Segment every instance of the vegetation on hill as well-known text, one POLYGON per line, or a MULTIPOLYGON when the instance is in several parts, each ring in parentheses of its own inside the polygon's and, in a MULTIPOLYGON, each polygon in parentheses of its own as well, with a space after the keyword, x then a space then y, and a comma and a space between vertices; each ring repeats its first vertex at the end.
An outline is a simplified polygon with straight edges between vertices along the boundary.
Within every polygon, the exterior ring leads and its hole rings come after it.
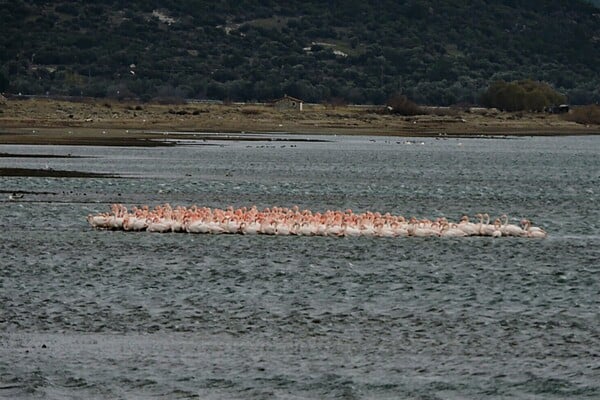
POLYGON ((566 102, 565 96, 557 92, 547 84, 528 80, 510 82, 498 81, 493 83, 482 96, 481 102, 484 106, 497 108, 504 111, 543 111, 545 108, 566 102))
POLYGON ((515 1, 389 0, 302 1, 248 0, 129 1, 97 0, 91 3, 83 0, 43 2, 32 0, 15 0, 3 3, 0 12, 0 86, 4 75, 9 92, 29 94, 56 94, 124 98, 201 98, 239 101, 268 100, 288 94, 312 103, 342 99, 346 102, 384 104, 390 96, 399 93, 419 103, 437 105, 477 103, 484 90, 493 82, 529 79, 547 82, 575 103, 600 102, 600 38, 597 28, 600 24, 600 14, 595 6, 584 0, 515 1))

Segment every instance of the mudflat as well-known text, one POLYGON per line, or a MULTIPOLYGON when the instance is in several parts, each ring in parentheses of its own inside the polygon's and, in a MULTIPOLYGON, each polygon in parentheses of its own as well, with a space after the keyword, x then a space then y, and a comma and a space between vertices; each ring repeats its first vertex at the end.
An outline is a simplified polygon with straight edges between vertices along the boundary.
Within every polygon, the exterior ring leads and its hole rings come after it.
POLYGON ((210 140, 218 132, 220 140, 230 137, 236 140, 252 140, 252 133, 287 133, 335 135, 426 136, 578 135, 600 134, 600 125, 585 125, 564 120, 560 115, 542 113, 502 112, 493 109, 471 108, 429 108, 427 115, 403 116, 390 113, 381 106, 331 106, 316 104, 305 104, 303 110, 279 110, 268 104, 213 104, 203 103, 163 104, 87 99, 79 101, 67 101, 35 98, 4 100, 0 105, 0 144, 62 144, 85 145, 152 146, 169 144, 155 140, 164 137, 166 131, 174 139, 181 137, 192 139, 186 132, 197 132, 196 139, 210 140))

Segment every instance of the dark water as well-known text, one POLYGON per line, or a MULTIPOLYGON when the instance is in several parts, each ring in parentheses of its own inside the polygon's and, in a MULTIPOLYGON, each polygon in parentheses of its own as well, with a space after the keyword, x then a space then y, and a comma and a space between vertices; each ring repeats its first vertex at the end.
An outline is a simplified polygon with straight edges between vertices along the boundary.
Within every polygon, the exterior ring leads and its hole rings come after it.
POLYGON ((0 158, 0 167, 47 168, 118 174, 125 178, 0 178, 0 351, 0 398, 88 399, 93 398, 251 398, 564 399, 600 398, 600 137, 442 140, 418 139, 409 145, 402 139, 332 137, 332 142, 287 144, 230 142, 151 149, 95 147, 0 146, 0 153, 72 154, 91 158, 0 158), (110 202, 153 205, 167 201, 174 205, 243 206, 297 205, 317 211, 347 208, 397 213, 405 216, 458 218, 464 213, 509 214, 513 223, 526 216, 550 233, 546 240, 511 238, 371 238, 285 237, 128 233, 90 230, 84 216, 108 210, 110 202), (9 191, 27 191, 19 200, 8 201, 9 191))

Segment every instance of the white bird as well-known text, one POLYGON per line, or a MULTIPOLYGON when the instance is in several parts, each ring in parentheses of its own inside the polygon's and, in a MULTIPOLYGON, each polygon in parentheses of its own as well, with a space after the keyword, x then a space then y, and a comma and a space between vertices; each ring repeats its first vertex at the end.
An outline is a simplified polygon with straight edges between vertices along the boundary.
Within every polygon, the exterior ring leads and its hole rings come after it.
POLYGON ((535 238, 543 238, 547 237, 547 232, 542 229, 538 227, 532 226, 531 227, 531 222, 527 219, 523 219, 522 222, 523 227, 526 232, 526 236, 528 237, 535 238))
POLYGON ((501 215, 501 219, 503 219, 503 223, 500 228, 501 231, 503 235, 508 236, 522 236, 526 235, 526 231, 520 227, 516 225, 508 223, 508 216, 505 214, 501 215))
MULTIPOLYGON (((260 211, 254 206, 249 209, 245 207, 234 210, 232 206, 224 210, 193 206, 188 209, 182 206, 172 207, 168 204, 150 210, 148 206, 134 207, 131 213, 121 204, 113 204, 110 212, 87 216, 87 221, 93 228, 132 231, 169 232, 250 234, 279 235, 377 237, 403 237, 410 236, 425 237, 434 236, 438 237, 489 236, 496 237, 511 236, 543 238, 548 235, 542 228, 531 226, 531 222, 526 219, 521 220, 522 228, 508 223, 508 217, 504 214, 491 225, 489 214, 476 214, 480 222, 476 224, 469 222, 468 216, 463 216, 459 223, 450 222, 445 218, 438 218, 434 221, 426 219, 420 220, 413 217, 408 222, 401 216, 368 212, 356 214, 350 209, 343 211, 328 211, 324 214, 318 213, 313 214, 310 210, 299 211, 297 206, 291 209, 276 207, 260 211)), ((9 201, 14 201, 24 196, 13 191, 8 197, 9 201)))
POLYGON ((442 237, 462 237, 467 236, 467 233, 466 233, 457 226, 457 224, 453 224, 445 223, 443 227, 442 228, 440 235, 442 237))

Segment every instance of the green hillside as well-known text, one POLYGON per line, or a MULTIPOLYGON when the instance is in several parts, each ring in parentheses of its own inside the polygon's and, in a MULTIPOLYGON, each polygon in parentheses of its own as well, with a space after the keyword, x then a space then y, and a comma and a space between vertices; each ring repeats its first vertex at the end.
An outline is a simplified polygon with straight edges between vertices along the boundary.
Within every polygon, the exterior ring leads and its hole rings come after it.
POLYGON ((335 0, 324 2, 311 0, 283 2, 273 0, 209 1, 198 0, 128 1, 113 0, 44 2, 31 0, 0 0, 0 89, 15 93, 80 95, 102 97, 135 97, 143 99, 183 97, 242 101, 274 99, 286 93, 311 102, 344 101, 355 103, 383 103, 390 95, 400 92, 421 103, 433 104, 476 103, 483 90, 495 80, 533 79, 548 82, 575 103, 600 102, 600 12, 587 1, 553 0, 488 0, 457 1, 445 0, 335 0))

